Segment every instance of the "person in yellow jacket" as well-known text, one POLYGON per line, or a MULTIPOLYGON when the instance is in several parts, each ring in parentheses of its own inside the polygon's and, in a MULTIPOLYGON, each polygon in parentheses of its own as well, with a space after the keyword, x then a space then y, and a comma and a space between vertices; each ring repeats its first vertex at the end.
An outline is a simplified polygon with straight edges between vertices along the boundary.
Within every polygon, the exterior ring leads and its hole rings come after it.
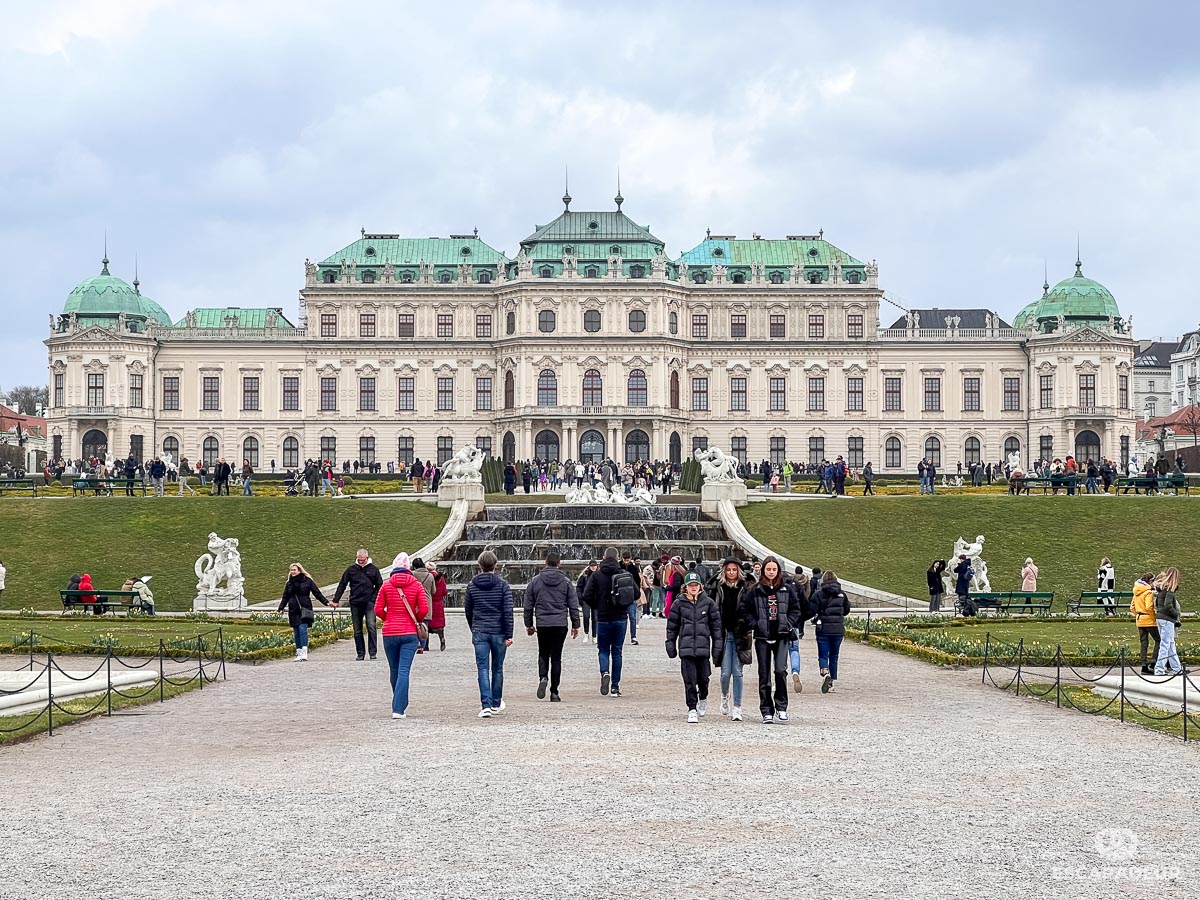
POLYGON ((1157 660, 1160 644, 1160 638, 1155 611, 1155 596, 1152 584, 1154 580, 1154 574, 1144 574, 1134 585, 1133 598, 1130 604, 1130 612, 1134 615, 1139 634, 1141 665, 1142 674, 1153 674, 1153 669, 1147 664, 1149 639, 1154 640, 1154 652, 1150 659, 1157 660))

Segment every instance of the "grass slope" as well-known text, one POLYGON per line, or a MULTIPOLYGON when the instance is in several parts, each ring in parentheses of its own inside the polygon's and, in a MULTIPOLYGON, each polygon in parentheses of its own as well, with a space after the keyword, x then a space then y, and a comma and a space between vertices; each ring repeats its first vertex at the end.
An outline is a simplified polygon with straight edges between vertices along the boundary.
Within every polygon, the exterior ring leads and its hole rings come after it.
POLYGON ((956 539, 984 534, 990 580, 994 591, 1020 590, 1020 571, 1026 556, 1032 556, 1040 570, 1038 590, 1056 592, 1055 611, 1065 611, 1065 600, 1096 587, 1095 571, 1103 555, 1111 557, 1117 570, 1119 590, 1128 591, 1143 571, 1157 572, 1169 565, 1179 566, 1183 578, 1178 598, 1185 609, 1200 610, 1200 561, 1194 552, 1195 536, 1200 525, 1200 501, 1184 498, 1134 497, 1010 497, 1006 495, 910 497, 751 504, 740 511, 745 526, 765 545, 802 563, 833 570, 849 580, 919 598, 927 596, 925 573, 933 558, 948 558, 956 539))
POLYGON ((98 588, 117 589, 130 575, 152 573, 156 604, 159 610, 190 610, 195 593, 194 561, 206 548, 209 532, 240 538, 247 597, 253 602, 278 597, 290 563, 299 560, 320 584, 335 582, 360 545, 369 548, 378 563, 389 563, 399 549, 415 550, 439 533, 449 513, 424 503, 290 498, 112 498, 45 500, 5 498, 0 502, 0 557, 8 571, 2 608, 62 608, 57 591, 65 587, 72 573, 89 572, 98 588))

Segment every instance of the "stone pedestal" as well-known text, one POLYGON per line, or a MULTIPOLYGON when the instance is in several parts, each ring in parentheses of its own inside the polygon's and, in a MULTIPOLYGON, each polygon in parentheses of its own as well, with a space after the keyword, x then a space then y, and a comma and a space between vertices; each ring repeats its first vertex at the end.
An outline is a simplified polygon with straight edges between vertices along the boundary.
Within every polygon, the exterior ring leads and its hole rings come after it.
POLYGON ((193 611, 200 612, 242 610, 247 608, 247 599, 241 591, 228 591, 218 590, 205 595, 199 595, 194 599, 193 611))
POLYGON ((457 500, 463 499, 469 501, 469 511, 471 516, 479 515, 485 508, 485 494, 482 482, 442 481, 439 486, 437 494, 439 508, 451 508, 457 500))
POLYGON ((748 504, 747 489, 745 483, 739 480, 727 482, 703 482, 701 493, 701 510, 704 515, 716 515, 718 503, 724 500, 731 500, 737 508, 748 504))

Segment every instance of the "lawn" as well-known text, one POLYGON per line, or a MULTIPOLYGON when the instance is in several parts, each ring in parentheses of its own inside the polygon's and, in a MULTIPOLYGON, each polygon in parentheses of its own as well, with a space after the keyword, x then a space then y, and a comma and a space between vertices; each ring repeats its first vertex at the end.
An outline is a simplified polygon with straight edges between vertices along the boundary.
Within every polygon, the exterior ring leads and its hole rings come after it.
POLYGON ((204 498, 148 498, 0 499, 0 557, 7 569, 7 586, 0 608, 62 608, 57 591, 65 587, 72 573, 89 572, 97 588, 118 589, 130 575, 153 573, 152 586, 158 610, 190 610, 195 593, 194 561, 206 548, 209 532, 239 538, 248 599, 253 603, 279 597, 290 562, 300 561, 321 585, 336 582, 360 545, 368 548, 379 565, 389 564, 398 550, 416 550, 438 534, 449 512, 417 502, 254 497, 204 498))
POLYGON ((1117 570, 1119 590, 1130 591, 1138 575, 1176 564, 1183 575, 1178 597, 1184 609, 1200 610, 1200 560, 1195 552, 1195 536, 1200 528, 1200 499, 1138 496, 974 496, 888 497, 824 501, 751 504, 739 511, 745 524, 761 542, 796 561, 837 571, 845 579, 918 598, 927 597, 925 573, 933 558, 949 558, 956 538, 986 535, 985 554, 993 591, 1020 590, 1020 570, 1026 557, 1032 556, 1040 569, 1038 590, 1056 592, 1055 609, 1065 611, 1065 600, 1096 588, 1096 571, 1101 557, 1110 556, 1117 570))

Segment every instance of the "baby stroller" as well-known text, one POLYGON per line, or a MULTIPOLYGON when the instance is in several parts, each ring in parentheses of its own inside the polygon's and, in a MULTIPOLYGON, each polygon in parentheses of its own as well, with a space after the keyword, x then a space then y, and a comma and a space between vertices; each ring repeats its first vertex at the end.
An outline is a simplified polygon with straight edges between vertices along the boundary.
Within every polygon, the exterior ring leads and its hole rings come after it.
POLYGON ((300 496, 303 490, 307 489, 307 485, 298 474, 285 481, 285 496, 293 497, 300 496))

